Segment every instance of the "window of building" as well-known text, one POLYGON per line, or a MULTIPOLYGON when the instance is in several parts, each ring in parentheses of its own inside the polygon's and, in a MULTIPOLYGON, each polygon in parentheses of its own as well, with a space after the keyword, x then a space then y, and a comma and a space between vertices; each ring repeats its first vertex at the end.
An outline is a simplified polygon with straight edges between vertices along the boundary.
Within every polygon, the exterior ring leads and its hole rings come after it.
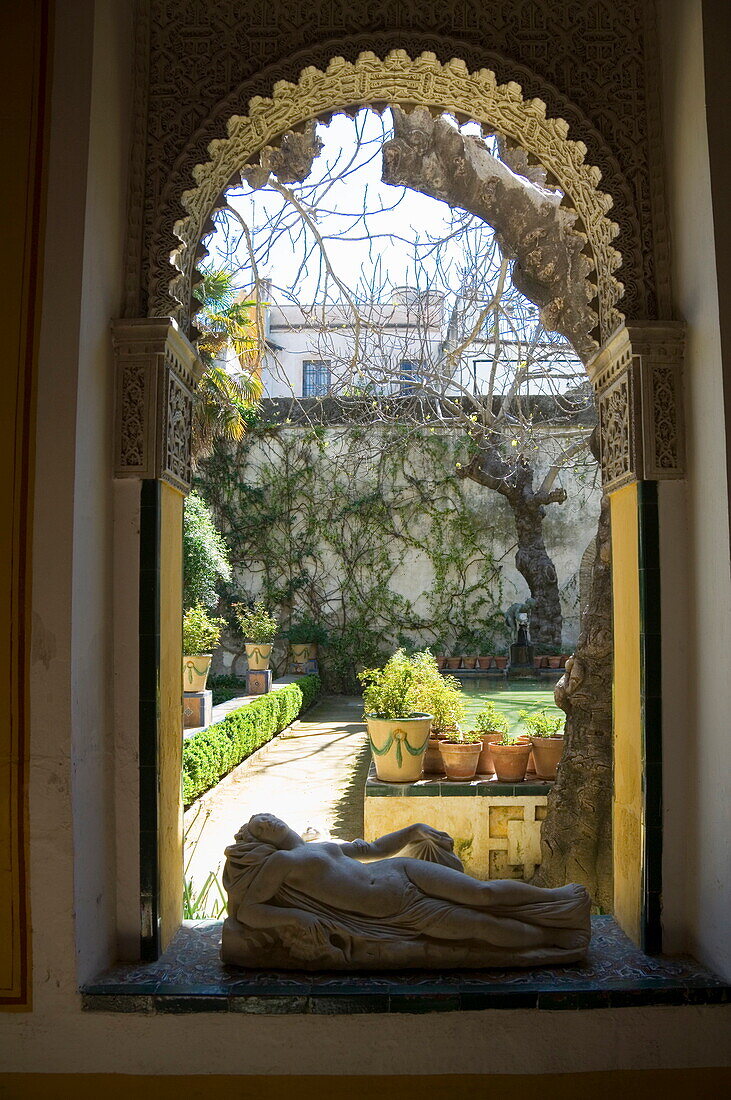
POLYGON ((399 365, 399 376, 400 390, 401 394, 409 394, 414 392, 423 381, 423 360, 402 360, 399 365))
POLYGON ((302 393, 303 397, 318 397, 325 396, 330 392, 331 380, 330 361, 318 360, 303 360, 303 386, 302 393))

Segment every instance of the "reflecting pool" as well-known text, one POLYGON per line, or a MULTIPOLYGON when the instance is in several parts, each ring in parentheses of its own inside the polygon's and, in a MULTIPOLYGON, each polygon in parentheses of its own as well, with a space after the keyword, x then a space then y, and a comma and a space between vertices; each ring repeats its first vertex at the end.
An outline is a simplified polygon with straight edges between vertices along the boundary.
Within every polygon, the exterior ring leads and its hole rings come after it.
POLYGON ((488 701, 492 701, 495 705, 508 719, 510 735, 517 734, 523 725, 518 713, 523 710, 531 712, 545 708, 563 718, 564 712, 555 705, 553 691, 554 683, 522 681, 497 681, 488 677, 462 677, 461 682, 466 699, 467 717, 463 725, 466 730, 470 728, 472 718, 488 701))

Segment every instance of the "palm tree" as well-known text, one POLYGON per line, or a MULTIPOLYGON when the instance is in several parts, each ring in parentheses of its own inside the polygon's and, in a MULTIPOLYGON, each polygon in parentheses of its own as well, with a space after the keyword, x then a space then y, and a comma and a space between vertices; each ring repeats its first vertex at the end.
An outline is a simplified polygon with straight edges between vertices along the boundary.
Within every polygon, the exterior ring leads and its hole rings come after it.
POLYGON ((257 301, 238 301, 232 272, 224 268, 209 268, 202 271, 203 279, 193 292, 203 306, 196 315, 195 324, 199 331, 198 350, 206 370, 197 388, 193 424, 193 462, 211 454, 216 439, 239 440, 254 416, 262 390, 261 380, 257 371, 260 345, 256 315, 257 301), (231 347, 239 359, 242 369, 240 374, 231 374, 218 360, 225 347, 231 347))

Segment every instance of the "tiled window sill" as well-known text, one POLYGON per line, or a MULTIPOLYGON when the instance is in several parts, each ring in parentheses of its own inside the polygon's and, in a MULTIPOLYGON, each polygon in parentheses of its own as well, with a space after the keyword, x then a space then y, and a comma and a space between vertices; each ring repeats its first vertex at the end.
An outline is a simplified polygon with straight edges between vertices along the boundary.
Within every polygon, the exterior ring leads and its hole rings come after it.
POLYGON ((593 917, 593 938, 587 962, 559 968, 437 972, 324 973, 253 971, 224 966, 218 957, 221 921, 185 922, 165 954, 154 964, 118 965, 81 990, 85 1011, 151 1013, 228 1012, 277 1015, 302 1014, 422 1013, 514 1008, 546 1010, 609 1008, 652 1005, 719 1004, 729 1001, 729 986, 689 958, 648 957, 632 945, 611 917, 593 917))

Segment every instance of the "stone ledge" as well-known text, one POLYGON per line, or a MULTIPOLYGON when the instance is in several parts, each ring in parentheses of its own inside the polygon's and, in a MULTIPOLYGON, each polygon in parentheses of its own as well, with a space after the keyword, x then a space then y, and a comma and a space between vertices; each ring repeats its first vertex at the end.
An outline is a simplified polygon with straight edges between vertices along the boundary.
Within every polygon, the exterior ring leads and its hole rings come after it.
POLYGON ((179 1014, 197 1012, 232 1012, 264 1015, 425 1013, 501 1009, 567 1010, 672 1005, 728 1004, 730 987, 688 957, 649 957, 634 947, 610 916, 592 918, 592 942, 587 960, 581 964, 536 970, 511 970, 350 974, 251 971, 222 965, 218 956, 221 921, 186 921, 163 956, 156 963, 118 965, 81 989, 82 1006, 85 1011, 179 1014))

